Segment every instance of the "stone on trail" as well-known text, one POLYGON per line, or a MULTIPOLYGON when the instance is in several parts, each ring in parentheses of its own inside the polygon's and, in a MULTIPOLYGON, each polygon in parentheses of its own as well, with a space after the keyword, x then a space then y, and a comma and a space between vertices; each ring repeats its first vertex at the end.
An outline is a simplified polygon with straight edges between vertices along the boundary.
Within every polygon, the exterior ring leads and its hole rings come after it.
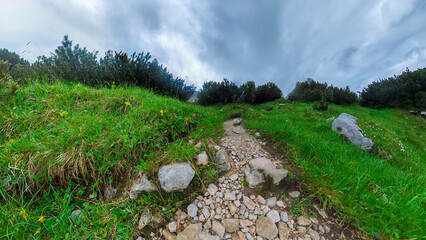
POLYGON ((194 204, 190 204, 189 206, 188 204, 187 211, 188 215, 192 217, 193 218, 197 215, 198 207, 194 204))
POLYGON ((285 212, 280 212, 280 217, 283 222, 288 222, 289 218, 288 219, 288 214, 285 212))
POLYGON ((262 216, 260 216, 257 221, 256 224, 256 230, 257 234, 265 238, 270 239, 274 239, 278 234, 278 230, 274 222, 267 218, 262 216))
POLYGON ((151 214, 148 212, 144 212, 139 221, 138 228, 140 230, 142 229, 151 222, 153 218, 151 214))
POLYGON ((237 125, 241 124, 241 120, 238 118, 236 118, 232 121, 233 125, 237 125))
POLYGON ((215 161, 217 165, 217 169, 219 173, 227 172, 231 167, 231 160, 228 154, 224 149, 219 149, 221 150, 218 150, 215 157, 215 161))
POLYGON ((289 238, 290 230, 287 226, 288 225, 282 222, 280 222, 278 223, 279 235, 279 239, 282 240, 287 240, 289 238))
POLYGON ((225 234, 225 230, 224 226, 220 223, 216 221, 213 221, 212 226, 212 231, 216 233, 219 237, 223 238, 224 234, 225 234))
POLYGON ((138 198, 142 193, 147 192, 155 191, 156 189, 155 185, 150 181, 148 179, 146 175, 143 175, 139 182, 132 186, 131 190, 130 191, 130 198, 134 200, 138 198))
POLYGON ((280 216, 278 212, 279 211, 273 210, 272 210, 268 212, 266 216, 269 219, 274 223, 276 223, 280 221, 280 216))
POLYGON ((215 195, 218 190, 217 186, 212 183, 211 185, 210 183, 207 189, 207 192, 211 195, 213 195, 211 196, 215 195))
POLYGON ((201 224, 191 224, 188 226, 181 232, 177 235, 176 240, 218 240, 221 239, 217 236, 210 235, 209 233, 202 231, 202 229, 201 224))
POLYGON ((272 198, 268 198, 266 201, 266 204, 270 207, 274 207, 276 204, 277 198, 275 197, 270 197, 272 198))
POLYGON ((293 191, 288 194, 293 198, 296 198, 300 196, 300 192, 298 191, 293 191))
POLYGON ((264 172, 264 174, 272 178, 274 184, 279 184, 280 181, 287 176, 288 172, 287 170, 283 169, 277 169, 270 159, 263 157, 258 157, 260 158, 256 158, 249 160, 249 163, 252 168, 256 170, 260 170, 264 172))
POLYGON ((206 152, 204 150, 204 152, 198 155, 197 157, 197 161, 196 165, 207 165, 208 161, 208 156, 206 152))
POLYGON ((235 232, 239 230, 239 220, 237 219, 225 219, 221 221, 226 231, 231 233, 235 232))
POLYGON ((307 226, 311 224, 311 221, 307 218, 303 216, 299 216, 298 218, 297 216, 297 221, 298 225, 305 226, 307 226))
POLYGON ((346 113, 341 113, 338 118, 333 121, 332 125, 332 129, 345 137, 347 139, 355 145, 361 148, 361 149, 370 151, 373 149, 374 145, 373 141, 371 139, 367 138, 363 135, 362 131, 358 126, 356 123, 357 118, 351 115, 346 113))
POLYGON ((174 164, 168 165, 160 167, 158 175, 161 186, 162 189, 167 192, 178 191, 186 189, 192 180, 195 174, 195 172, 189 163, 176 163, 174 164))

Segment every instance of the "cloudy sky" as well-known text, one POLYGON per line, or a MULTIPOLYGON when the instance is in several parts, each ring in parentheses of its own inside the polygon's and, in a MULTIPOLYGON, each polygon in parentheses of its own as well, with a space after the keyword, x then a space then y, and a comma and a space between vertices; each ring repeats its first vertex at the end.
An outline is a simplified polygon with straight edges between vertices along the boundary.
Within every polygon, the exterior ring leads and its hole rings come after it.
POLYGON ((4 0, 0 9, 0 48, 7 48, 34 62, 37 55, 49 55, 60 43, 64 35, 68 34, 74 42, 102 53, 109 49, 131 52, 149 52, 169 69, 174 75, 200 87, 204 81, 219 81, 225 77, 240 84, 252 79, 258 84, 274 81, 285 93, 289 93, 297 81, 303 81, 308 78, 342 87, 349 85, 352 90, 358 91, 373 81, 400 73, 407 67, 413 70, 426 67, 426 1, 420 0, 344 0, 310 0, 290 1, 254 0, 250 1, 220 0, 201 1, 197 0, 120 0, 71 0, 67 1, 45 0, 4 0))

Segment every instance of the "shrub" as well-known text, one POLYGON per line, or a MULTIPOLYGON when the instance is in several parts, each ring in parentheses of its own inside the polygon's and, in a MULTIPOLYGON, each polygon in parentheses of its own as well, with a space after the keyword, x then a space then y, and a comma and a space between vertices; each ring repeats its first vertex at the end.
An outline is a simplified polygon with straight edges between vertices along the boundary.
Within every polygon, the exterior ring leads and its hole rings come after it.
POLYGON ((349 87, 341 88, 330 86, 326 83, 320 83, 308 78, 308 80, 304 82, 297 82, 294 90, 289 94, 288 98, 292 101, 310 102, 321 101, 323 97, 324 99, 329 102, 342 105, 348 105, 352 104, 357 103, 358 99, 356 93, 350 91, 349 87))
POLYGON ((372 83, 362 90, 360 97, 360 103, 362 106, 378 108, 388 107, 393 108, 413 108, 422 110, 426 108, 426 68, 415 70, 417 71, 411 71, 407 68, 401 75, 387 78, 372 83))
POLYGON ((282 92, 278 87, 276 84, 270 82, 263 85, 258 86, 256 90, 256 95, 254 103, 261 103, 266 102, 273 101, 282 97, 282 92))
POLYGON ((0 99, 3 97, 14 94, 17 89, 18 89, 18 85, 15 83, 13 83, 10 89, 10 91, 8 91, 8 87, 12 81, 12 77, 10 76, 9 71, 10 63, 7 61, 0 60, 0 99))
POLYGON ((314 102, 313 108, 316 110, 322 111, 326 111, 328 108, 328 102, 324 99, 326 98, 323 98, 319 101, 314 102))
POLYGON ((190 98, 195 91, 194 85, 186 85, 183 79, 176 78, 162 65, 155 59, 151 60, 151 55, 148 53, 134 53, 130 55, 124 52, 119 52, 110 50, 106 52, 104 58, 97 59, 97 51, 90 51, 78 44, 74 46, 72 41, 65 35, 62 44, 55 49, 51 57, 44 56, 40 56, 37 60, 31 67, 30 71, 23 67, 18 67, 14 73, 17 77, 22 78, 26 76, 31 76, 33 71, 39 77, 47 78, 48 82, 59 78, 68 81, 78 81, 84 84, 92 86, 111 86, 113 83, 117 85, 133 85, 149 89, 159 94, 178 98, 185 101, 190 98))
POLYGON ((251 104, 255 103, 256 95, 256 89, 255 82, 253 81, 249 81, 240 86, 242 93, 242 94, 240 98, 241 102, 243 102, 251 104))
POLYGON ((242 90, 234 83, 225 78, 224 78, 222 82, 215 82, 213 81, 205 82, 198 96, 198 103, 202 105, 210 105, 214 104, 221 103, 227 104, 235 102, 240 98, 242 90))
POLYGON ((225 78, 222 82, 216 82, 212 81, 204 83, 202 88, 198 96, 198 103, 202 105, 210 105, 220 103, 226 104, 233 103, 238 102, 236 101, 252 104, 261 103, 275 100, 281 98, 283 92, 273 83, 269 83, 261 85, 256 88, 254 81, 249 81, 239 87, 234 83, 225 78))

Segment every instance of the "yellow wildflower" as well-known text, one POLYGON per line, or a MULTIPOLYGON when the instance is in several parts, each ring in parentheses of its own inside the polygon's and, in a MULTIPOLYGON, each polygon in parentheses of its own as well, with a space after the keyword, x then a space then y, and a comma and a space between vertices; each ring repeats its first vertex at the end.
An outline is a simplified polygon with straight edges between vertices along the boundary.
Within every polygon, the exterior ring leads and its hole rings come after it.
POLYGON ((40 222, 44 222, 45 220, 46 219, 42 216, 37 220, 40 222))
POLYGON ((30 216, 26 213, 25 209, 24 209, 20 211, 20 213, 24 219, 26 219, 30 216))
POLYGON ((50 117, 50 118, 52 121, 55 120, 55 117, 50 117))
POLYGON ((124 103, 129 106, 131 104, 128 102, 124 103))
POLYGON ((51 88, 54 89, 55 87, 55 85, 52 85, 51 88))
POLYGON ((41 228, 38 228, 34 234, 35 235, 39 234, 41 230, 41 228))
POLYGON ((13 139, 10 139, 9 142, 12 143, 16 140, 13 139))
POLYGON ((164 113, 164 111, 163 110, 160 111, 161 115, 162 117, 164 113))
POLYGON ((64 111, 59 114, 63 117, 68 115, 68 112, 66 111, 64 111))

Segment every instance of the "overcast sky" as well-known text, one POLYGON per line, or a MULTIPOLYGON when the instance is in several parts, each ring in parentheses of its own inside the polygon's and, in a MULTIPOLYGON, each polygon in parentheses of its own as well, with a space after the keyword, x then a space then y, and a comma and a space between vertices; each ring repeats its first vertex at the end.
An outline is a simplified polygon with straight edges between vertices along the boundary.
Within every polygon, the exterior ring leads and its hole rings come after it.
POLYGON ((206 1, 192 0, 173 1, 169 0, 74 0, 66 1, 44 0, 3 0, 0 9, 0 48, 7 48, 34 62, 38 55, 49 55, 60 43, 64 35, 68 34, 73 42, 103 53, 109 49, 130 52, 149 52, 169 69, 174 75, 200 87, 204 81, 220 81, 224 77, 240 84, 253 79, 258 85, 271 81, 276 83, 286 94, 291 91, 297 81, 303 81, 308 78, 342 87, 349 85, 352 90, 359 91, 372 81, 399 74, 407 67, 413 70, 426 67, 426 1, 420 0, 363 0, 323 0, 277 1, 257 0, 249 1, 215 0, 206 1))

